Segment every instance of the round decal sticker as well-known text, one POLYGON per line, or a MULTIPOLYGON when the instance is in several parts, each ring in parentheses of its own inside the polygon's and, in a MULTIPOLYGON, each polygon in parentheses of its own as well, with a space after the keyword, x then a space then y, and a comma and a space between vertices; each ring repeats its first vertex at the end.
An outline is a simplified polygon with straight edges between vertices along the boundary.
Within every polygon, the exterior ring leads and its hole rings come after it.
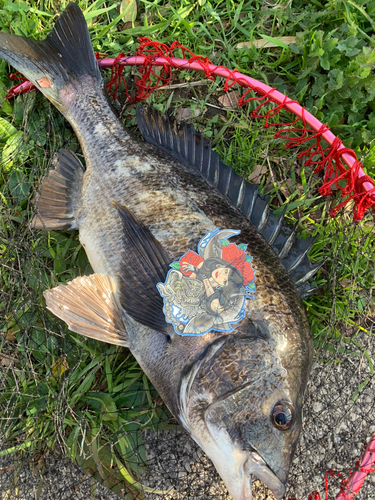
POLYGON ((178 335, 202 335, 212 330, 227 332, 234 330, 231 325, 237 323, 245 317, 245 298, 254 298, 256 288, 254 283, 255 277, 255 272, 251 265, 252 257, 246 254, 246 244, 237 245, 227 241, 232 236, 237 235, 241 232, 227 229, 217 230, 206 234, 200 241, 198 245, 198 254, 190 250, 181 257, 179 261, 171 264, 165 283, 158 283, 157 287, 164 300, 164 313, 167 322, 171 324, 178 335))

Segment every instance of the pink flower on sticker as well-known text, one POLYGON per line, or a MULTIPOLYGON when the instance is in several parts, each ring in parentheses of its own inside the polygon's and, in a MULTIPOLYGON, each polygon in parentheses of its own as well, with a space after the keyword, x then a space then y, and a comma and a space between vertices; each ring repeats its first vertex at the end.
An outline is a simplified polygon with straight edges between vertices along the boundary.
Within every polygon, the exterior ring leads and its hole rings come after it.
POLYGON ((245 287, 250 282, 254 280, 254 271, 251 266, 250 262, 246 261, 246 256, 245 252, 238 248, 236 244, 230 244, 226 246, 222 246, 222 259, 228 262, 237 268, 242 274, 244 279, 243 284, 245 287))
MULTIPOLYGON (((186 263, 191 264, 195 267, 197 267, 200 263, 204 261, 204 259, 193 251, 189 250, 180 260, 180 264, 181 266, 186 263)), ((192 273, 192 271, 184 270, 180 267, 180 272, 186 276, 190 276, 192 273)))

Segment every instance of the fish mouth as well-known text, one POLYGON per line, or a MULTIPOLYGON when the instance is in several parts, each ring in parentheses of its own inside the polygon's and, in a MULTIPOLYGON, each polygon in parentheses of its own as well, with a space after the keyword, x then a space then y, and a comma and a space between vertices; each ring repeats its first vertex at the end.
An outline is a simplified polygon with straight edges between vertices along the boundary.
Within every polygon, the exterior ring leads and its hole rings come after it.
POLYGON ((251 485, 252 475, 261 481, 272 491, 278 500, 282 500, 286 491, 286 477, 280 479, 263 458, 253 445, 242 443, 240 438, 238 439, 231 437, 226 426, 217 426, 217 417, 213 416, 214 410, 237 393, 248 390, 256 383, 257 379, 250 381, 225 392, 202 409, 202 401, 194 391, 194 382, 203 365, 213 359, 228 340, 228 336, 213 341, 202 358, 193 364, 191 368, 181 379, 179 402, 179 418, 182 424, 212 461, 224 482, 230 494, 234 500, 252 500, 251 485), (198 408, 198 413, 204 422, 204 426, 195 426, 195 422, 191 423, 189 408, 196 404, 198 408))
POLYGON ((255 451, 251 451, 243 466, 243 476, 242 485, 241 500, 251 500, 251 475, 253 475, 263 482, 273 493, 278 500, 282 500, 284 497, 286 489, 284 484, 279 479, 276 475, 259 454, 255 451))
MULTIPOLYGON (((250 446, 246 449, 239 442, 228 445, 231 447, 231 454, 235 457, 233 465, 233 470, 237 470, 237 478, 230 477, 228 481, 225 480, 226 474, 226 470, 229 466, 228 457, 228 453, 223 464, 221 457, 209 455, 217 468, 234 500, 252 500, 251 488, 252 476, 254 476, 270 489, 274 495, 278 500, 282 500, 285 496, 286 488, 285 483, 277 475, 254 447, 250 446)), ((205 414, 207 415, 211 409, 227 399, 232 395, 251 387, 255 383, 253 381, 226 393, 219 399, 213 403, 206 409, 205 414)), ((206 425, 213 439, 218 443, 224 443, 225 437, 216 434, 215 430, 206 419, 206 425)))

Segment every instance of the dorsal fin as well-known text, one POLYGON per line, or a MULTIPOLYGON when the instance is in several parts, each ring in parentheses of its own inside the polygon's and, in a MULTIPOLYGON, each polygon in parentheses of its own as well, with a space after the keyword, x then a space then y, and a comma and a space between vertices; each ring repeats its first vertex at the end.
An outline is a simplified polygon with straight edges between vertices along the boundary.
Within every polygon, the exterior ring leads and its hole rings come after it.
POLYGON ((227 197, 245 216, 263 236, 279 257, 284 266, 290 273, 302 297, 313 293, 314 288, 303 286, 304 282, 315 274, 322 264, 312 265, 306 255, 314 242, 314 238, 302 239, 296 237, 297 227, 291 228, 283 223, 284 213, 279 217, 275 216, 269 209, 269 197, 259 193, 257 185, 250 184, 242 177, 235 173, 233 169, 221 161, 217 153, 212 150, 211 143, 198 133, 191 126, 172 124, 168 117, 156 111, 152 108, 146 109, 139 105, 136 115, 137 123, 144 139, 170 155, 187 167, 199 171, 219 192, 227 197))

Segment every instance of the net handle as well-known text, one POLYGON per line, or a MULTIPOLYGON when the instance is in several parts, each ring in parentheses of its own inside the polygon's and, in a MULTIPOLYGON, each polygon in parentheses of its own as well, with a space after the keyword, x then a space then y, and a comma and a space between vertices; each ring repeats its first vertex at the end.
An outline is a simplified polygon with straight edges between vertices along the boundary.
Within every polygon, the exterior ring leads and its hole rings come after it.
MULTIPOLYGON (((236 70, 229 70, 224 67, 218 67, 212 64, 208 64, 207 66, 211 74, 227 79, 231 82, 231 76, 235 76, 237 83, 244 87, 255 88, 271 98, 301 119, 311 127, 314 131, 318 132, 324 125, 315 117, 302 106, 282 93, 271 87, 236 70)), ((199 62, 189 61, 185 59, 157 57, 153 61, 153 65, 158 66, 167 66, 179 69, 186 69, 203 72, 206 71, 199 62)), ((113 58, 103 59, 98 62, 100 68, 112 68, 115 63, 126 66, 142 66, 148 61, 146 57, 142 56, 134 56, 130 57, 125 57, 118 60, 113 58)), ((342 158, 348 167, 351 169, 356 161, 355 153, 351 154, 346 152, 342 154, 342 158)), ((321 135, 326 142, 331 146, 337 138, 328 128, 321 135)), ((373 185, 367 181, 362 184, 362 189, 368 192, 373 190, 373 185)), ((358 170, 358 179, 366 175, 361 165, 358 170)), ((336 150, 347 149, 341 143, 336 150)), ((370 196, 375 200, 375 193, 370 196)))
POLYGON ((374 472, 375 458, 375 436, 373 436, 370 441, 357 467, 350 476, 349 480, 340 493, 336 496, 336 500, 352 500, 355 494, 359 492, 362 486, 367 475, 374 472))

